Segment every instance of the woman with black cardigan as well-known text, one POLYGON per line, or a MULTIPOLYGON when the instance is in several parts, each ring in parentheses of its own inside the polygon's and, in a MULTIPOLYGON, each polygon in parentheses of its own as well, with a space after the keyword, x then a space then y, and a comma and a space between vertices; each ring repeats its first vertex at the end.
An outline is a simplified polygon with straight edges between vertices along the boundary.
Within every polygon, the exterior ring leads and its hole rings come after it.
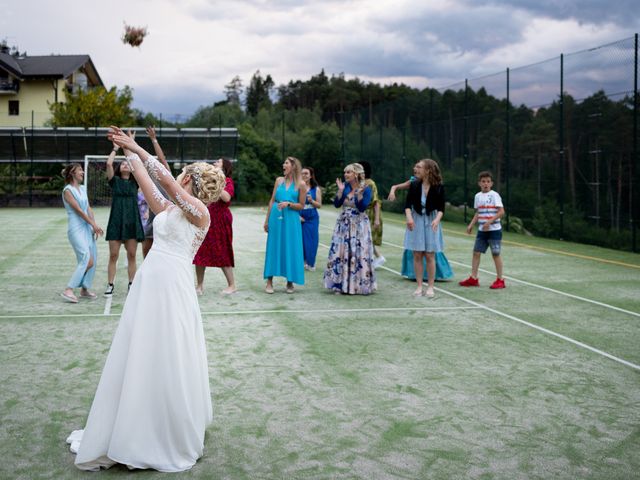
POLYGON ((414 167, 414 175, 417 179, 411 182, 405 204, 405 211, 407 227, 404 242, 404 248, 413 252, 414 269, 416 277, 417 288, 412 295, 434 298, 435 260, 435 253, 443 250, 443 240, 440 222, 445 211, 445 196, 441 173, 436 161, 429 159, 418 160, 414 167), (428 285, 426 291, 423 291, 423 258, 425 258, 428 276, 428 285))

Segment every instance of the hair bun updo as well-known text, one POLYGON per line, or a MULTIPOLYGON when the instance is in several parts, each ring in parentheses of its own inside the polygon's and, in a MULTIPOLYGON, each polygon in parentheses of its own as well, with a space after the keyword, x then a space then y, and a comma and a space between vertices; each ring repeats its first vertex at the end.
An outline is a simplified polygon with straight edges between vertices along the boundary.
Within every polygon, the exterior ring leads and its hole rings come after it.
POLYGON ((222 192, 226 184, 225 176, 222 170, 208 163, 202 162, 198 162, 187 165, 184 170, 186 174, 190 175, 192 184, 192 191, 195 197, 199 199, 206 205, 215 202, 219 199, 222 192))

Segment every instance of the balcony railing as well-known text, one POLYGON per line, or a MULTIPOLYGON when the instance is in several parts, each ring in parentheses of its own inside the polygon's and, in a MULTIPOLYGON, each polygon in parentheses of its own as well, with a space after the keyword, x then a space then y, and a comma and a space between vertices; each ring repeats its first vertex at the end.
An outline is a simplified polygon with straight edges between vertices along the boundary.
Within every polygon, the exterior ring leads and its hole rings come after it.
POLYGON ((12 94, 17 93, 19 90, 19 82, 0 79, 0 94, 6 94, 4 93, 12 94))

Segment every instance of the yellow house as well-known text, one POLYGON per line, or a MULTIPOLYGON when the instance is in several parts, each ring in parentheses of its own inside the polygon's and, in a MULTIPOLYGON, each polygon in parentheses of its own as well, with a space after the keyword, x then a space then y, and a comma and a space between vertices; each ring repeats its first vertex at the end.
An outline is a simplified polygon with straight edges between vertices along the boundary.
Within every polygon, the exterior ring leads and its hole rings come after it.
POLYGON ((57 102, 65 102, 67 93, 72 91, 104 85, 89 55, 64 55, 30 56, 10 52, 5 45, 0 45, 0 127, 42 127, 51 117, 49 104, 57 102))

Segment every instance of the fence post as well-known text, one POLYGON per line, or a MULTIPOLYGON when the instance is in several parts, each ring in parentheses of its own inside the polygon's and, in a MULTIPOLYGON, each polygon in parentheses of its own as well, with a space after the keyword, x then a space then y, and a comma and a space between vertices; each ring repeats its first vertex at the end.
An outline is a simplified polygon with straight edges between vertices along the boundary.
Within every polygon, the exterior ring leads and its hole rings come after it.
POLYGON ((508 67, 506 70, 506 120, 505 143, 505 168, 506 184, 505 182, 506 190, 505 194, 506 202, 506 230, 510 232, 510 213, 509 215, 510 207, 510 70, 508 67))
POLYGON ((362 107, 360 110, 360 160, 364 160, 364 110, 362 107))
POLYGON ((434 155, 433 152, 433 143, 434 145, 433 136, 433 112, 434 96, 434 92, 433 87, 430 91, 430 95, 429 116, 429 137, 430 153, 430 157, 432 160, 434 155))
POLYGON ((15 138, 13 132, 10 133, 13 161, 12 166, 12 170, 13 184, 11 192, 14 194, 16 193, 17 181, 17 153, 15 145, 15 138))
POLYGON ((464 171, 464 220, 465 224, 467 223, 468 196, 468 144, 467 133, 468 111, 468 81, 469 80, 465 79, 464 104, 464 111, 463 134, 463 149, 464 171))
POLYGON ((402 179, 407 178, 406 171, 406 138, 407 124, 407 120, 405 120, 405 124, 403 128, 402 150, 402 179))
POLYGON ((632 252, 638 252, 637 239, 637 226, 640 207, 639 202, 638 188, 640 188, 640 166, 638 160, 638 33, 635 34, 634 75, 634 98, 633 113, 633 143, 632 166, 634 173, 633 177, 635 181, 631 184, 632 192, 631 218, 632 238, 632 252))
POLYGON ((282 112, 282 121, 281 142, 282 160, 284 163, 285 157, 285 115, 286 111, 284 109, 282 112))
POLYGON ((340 113, 339 111, 340 116, 341 140, 341 156, 342 164, 344 167, 346 159, 345 142, 345 116, 345 112, 341 109, 340 113))
POLYGON ((560 114, 559 131, 559 142, 560 146, 559 153, 560 166, 559 179, 559 212, 559 238, 563 240, 564 232, 564 171, 565 167, 564 157, 565 153, 564 148, 564 77, 564 55, 560 54, 560 91, 559 110, 560 114))
POLYGON ((33 175, 33 160, 34 160, 33 156, 34 134, 34 112, 32 109, 31 114, 31 124, 30 147, 30 172, 29 187, 28 192, 29 190, 29 207, 33 206, 32 205, 32 201, 33 175))

